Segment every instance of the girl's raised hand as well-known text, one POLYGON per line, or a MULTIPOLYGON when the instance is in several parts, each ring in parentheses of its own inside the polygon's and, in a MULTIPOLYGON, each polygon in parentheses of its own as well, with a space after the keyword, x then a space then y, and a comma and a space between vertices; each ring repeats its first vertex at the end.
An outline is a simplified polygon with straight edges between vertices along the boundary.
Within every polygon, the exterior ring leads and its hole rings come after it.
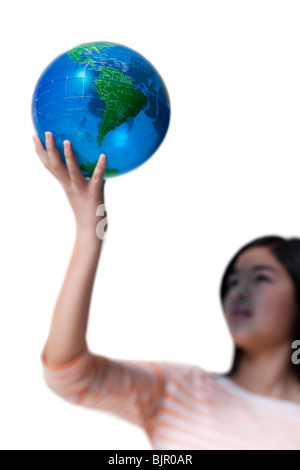
MULTIPOLYGON (((64 151, 67 167, 62 161, 57 148, 54 137, 51 132, 46 132, 46 151, 38 136, 33 137, 36 151, 43 164, 51 174, 57 178, 64 190, 73 210, 76 222, 77 230, 84 232, 94 231, 99 220, 96 215, 97 208, 102 205, 104 206, 104 176, 106 168, 106 156, 102 154, 97 163, 91 179, 85 178, 80 169, 77 161, 70 141, 64 141, 64 151)), ((99 212, 104 214, 104 210, 99 212)))

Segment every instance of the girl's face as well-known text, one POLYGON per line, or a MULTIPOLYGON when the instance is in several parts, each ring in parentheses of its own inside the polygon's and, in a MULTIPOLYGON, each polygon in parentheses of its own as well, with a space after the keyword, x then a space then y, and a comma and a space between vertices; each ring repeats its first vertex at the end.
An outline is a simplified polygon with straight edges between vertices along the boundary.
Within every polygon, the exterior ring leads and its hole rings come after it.
POLYGON ((223 302, 224 313, 231 333, 236 346, 248 351, 253 352, 280 345, 284 343, 293 343, 293 328, 296 317, 296 291, 293 281, 288 272, 267 247, 252 247, 240 254, 233 267, 233 272, 227 277, 227 292, 223 302), (239 306, 245 308, 239 310, 239 306), (236 306, 235 310, 231 309, 236 306))

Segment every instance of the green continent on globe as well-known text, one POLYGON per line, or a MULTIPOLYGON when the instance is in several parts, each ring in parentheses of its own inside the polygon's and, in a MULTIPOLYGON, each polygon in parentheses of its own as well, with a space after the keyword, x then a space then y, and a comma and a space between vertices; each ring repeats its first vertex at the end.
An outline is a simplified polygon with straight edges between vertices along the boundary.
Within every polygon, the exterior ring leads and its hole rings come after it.
MULTIPOLYGON (((105 108, 99 128, 97 139, 98 144, 101 145, 106 134, 127 121, 131 117, 136 117, 143 107, 147 102, 147 97, 135 88, 133 79, 127 76, 121 71, 110 66, 101 68, 100 76, 95 80, 94 85, 100 97, 105 103, 105 108)), ((111 46, 116 46, 117 44, 109 42, 90 42, 78 46, 68 51, 68 54, 71 59, 77 62, 87 63, 95 70, 99 71, 99 65, 93 57, 93 53, 98 53, 101 59, 102 51, 111 46), (90 55, 84 54, 89 53, 90 55)), ((103 59, 115 62, 111 58, 103 57, 103 59)))
MULTIPOLYGON (((85 62, 89 64, 95 70, 99 71, 95 64, 98 63, 91 57, 87 56, 81 57, 83 53, 87 52, 91 54, 96 51, 101 56, 103 50, 111 46, 115 46, 115 43, 107 42, 91 42, 89 43, 82 44, 72 49, 67 52, 71 59, 77 62, 85 62)), ((111 60, 113 59, 106 58, 106 60, 111 60)))
MULTIPOLYGON (((82 164, 79 166, 82 172, 88 177, 92 177, 94 170, 97 164, 97 162, 87 162, 84 164, 82 164)), ((110 177, 117 176, 119 173, 119 169, 107 168, 104 175, 104 178, 108 178, 110 177)))
POLYGON ((127 121, 128 118, 132 117, 136 117, 143 107, 147 102, 147 97, 133 86, 133 80, 122 72, 109 66, 103 68, 100 75, 95 81, 94 85, 100 97, 105 103, 105 107, 101 122, 99 126, 99 133, 97 139, 100 146, 106 134, 127 121))

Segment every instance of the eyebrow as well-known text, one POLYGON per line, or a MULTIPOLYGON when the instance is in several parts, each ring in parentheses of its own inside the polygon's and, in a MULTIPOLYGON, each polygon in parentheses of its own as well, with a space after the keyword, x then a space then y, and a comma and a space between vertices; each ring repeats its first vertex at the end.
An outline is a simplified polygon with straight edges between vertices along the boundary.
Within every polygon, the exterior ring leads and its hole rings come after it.
MULTIPOLYGON (((274 272, 277 270, 272 267, 267 265, 257 265, 252 268, 253 272, 254 271, 266 270, 274 272)), ((238 274, 239 272, 240 271, 236 269, 232 269, 230 272, 230 274, 238 274)))

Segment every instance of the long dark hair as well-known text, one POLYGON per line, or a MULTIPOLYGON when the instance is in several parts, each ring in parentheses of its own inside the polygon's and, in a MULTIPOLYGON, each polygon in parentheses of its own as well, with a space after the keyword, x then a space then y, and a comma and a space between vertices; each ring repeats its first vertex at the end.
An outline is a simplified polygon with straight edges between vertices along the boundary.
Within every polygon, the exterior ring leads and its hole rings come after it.
MULTIPOLYGON (((261 246, 268 247, 273 254, 277 259, 286 269, 289 273, 294 283, 296 294, 296 299, 298 308, 296 321, 294 329, 294 338, 290 340, 292 341, 300 338, 300 238, 295 238, 295 237, 287 239, 276 235, 270 235, 255 239, 240 248, 228 264, 223 275, 220 287, 220 294, 222 305, 227 292, 227 280, 238 257, 241 253, 250 248, 261 246)), ((235 347, 232 367, 227 374, 229 376, 236 371, 243 353, 242 349, 235 347)), ((290 361, 292 369, 300 380, 300 365, 296 365, 291 361, 290 361)), ((291 350, 291 356, 293 351, 291 350)))

